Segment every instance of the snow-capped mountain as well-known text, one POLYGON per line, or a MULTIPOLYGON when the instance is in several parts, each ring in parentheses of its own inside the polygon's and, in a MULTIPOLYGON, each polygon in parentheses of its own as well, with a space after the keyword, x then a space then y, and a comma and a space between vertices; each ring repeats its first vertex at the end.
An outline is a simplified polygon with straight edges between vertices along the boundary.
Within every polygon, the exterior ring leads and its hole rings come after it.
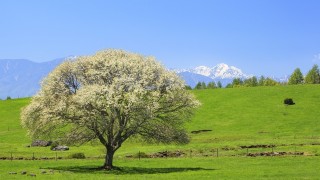
POLYGON ((224 86, 231 82, 234 78, 238 78, 245 79, 250 77, 253 75, 248 75, 242 72, 242 70, 236 67, 227 65, 228 64, 221 63, 213 67, 201 66, 200 66, 190 69, 181 69, 173 70, 177 73, 185 80, 187 84, 193 87, 199 82, 203 82, 207 83, 211 81, 217 82, 220 81, 224 86))
POLYGON ((226 64, 222 63, 219 64, 211 68, 206 66, 199 66, 192 69, 176 70, 177 73, 188 72, 197 74, 209 77, 212 79, 216 79, 217 78, 221 79, 246 78, 250 77, 250 76, 243 73, 242 70, 233 66, 230 66, 226 64))
POLYGON ((213 81, 214 80, 209 77, 198 74, 185 71, 186 72, 181 72, 177 74, 184 80, 186 84, 193 88, 195 87, 198 82, 205 82, 207 85, 208 83, 213 81))
POLYGON ((250 77, 250 76, 243 73, 242 70, 233 66, 229 66, 226 64, 221 63, 216 66, 215 65, 212 69, 212 75, 210 77, 214 79, 215 78, 219 78, 223 79, 230 78, 246 78, 250 77))
POLYGON ((199 66, 195 68, 190 70, 190 72, 197 74, 203 75, 204 76, 211 77, 212 73, 212 69, 206 66, 199 66))

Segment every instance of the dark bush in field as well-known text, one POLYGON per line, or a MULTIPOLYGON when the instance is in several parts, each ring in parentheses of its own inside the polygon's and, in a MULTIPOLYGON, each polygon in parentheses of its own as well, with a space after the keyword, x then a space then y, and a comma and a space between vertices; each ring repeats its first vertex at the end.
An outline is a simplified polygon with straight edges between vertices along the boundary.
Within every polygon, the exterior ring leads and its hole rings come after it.
POLYGON ((291 98, 287 98, 284 100, 284 104, 289 105, 294 105, 295 104, 291 98))

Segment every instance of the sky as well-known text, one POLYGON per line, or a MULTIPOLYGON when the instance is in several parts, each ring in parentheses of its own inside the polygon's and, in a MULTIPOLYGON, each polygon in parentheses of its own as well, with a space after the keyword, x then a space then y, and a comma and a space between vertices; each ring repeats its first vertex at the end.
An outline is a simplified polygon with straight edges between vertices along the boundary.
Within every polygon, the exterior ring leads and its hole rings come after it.
POLYGON ((111 48, 124 50, 154 57, 161 62, 168 68, 192 68, 200 65, 213 66, 219 63, 224 63, 240 68, 244 73, 256 75, 279 76, 291 75, 295 68, 300 68, 304 74, 315 64, 320 65, 320 0, 314 0, 160 0, 113 0, 56 0, 52 1, 36 0, 23 1, 19 0, 0 0, 0 59, 27 59, 38 62, 47 61, 63 57, 71 56, 91 55, 98 51, 111 48))

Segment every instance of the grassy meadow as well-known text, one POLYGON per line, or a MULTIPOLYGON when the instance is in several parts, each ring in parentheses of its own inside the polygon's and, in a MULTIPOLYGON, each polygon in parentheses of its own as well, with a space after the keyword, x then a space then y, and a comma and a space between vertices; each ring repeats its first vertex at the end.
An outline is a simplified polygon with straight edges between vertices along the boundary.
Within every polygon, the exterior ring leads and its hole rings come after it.
POLYGON ((124 143, 122 147, 116 152, 114 164, 121 169, 108 172, 94 169, 103 164, 104 148, 97 143, 88 144, 78 147, 70 147, 70 151, 62 152, 52 152, 49 147, 25 147, 31 143, 30 138, 26 136, 26 130, 21 128, 19 117, 21 108, 30 102, 30 98, 0 101, 0 158, 4 157, 8 160, 0 160, 0 179, 31 178, 25 175, 20 175, 21 170, 37 174, 37 178, 68 179, 84 178, 89 179, 102 179, 106 178, 117 179, 147 179, 151 178, 160 179, 210 179, 214 178, 225 179, 315 179, 320 178, 320 85, 299 85, 297 86, 286 86, 198 90, 191 91, 200 101, 202 105, 196 112, 192 120, 185 125, 190 134, 191 142, 184 146, 157 144, 148 144, 132 139, 124 143), (177 157, 159 158, 136 158, 139 151, 144 154, 151 155, 158 152, 182 152, 181 156, 177 157), (83 160, 68 159, 69 154, 83 152, 87 158, 83 160), (282 101, 286 98, 292 98, 296 104, 292 106, 285 106, 282 101), (14 160, 18 158, 27 159, 33 157, 37 159, 46 158, 54 158, 51 160, 14 160), (269 153, 274 152, 277 156, 260 156, 259 153, 269 153), (257 155, 257 157, 247 156, 250 154, 257 155), (12 154, 14 161, 9 161, 12 154), (9 174, 9 172, 16 172, 19 174, 9 174), (56 161, 55 157, 63 158, 56 161), (277 155, 284 152, 283 156, 277 155))

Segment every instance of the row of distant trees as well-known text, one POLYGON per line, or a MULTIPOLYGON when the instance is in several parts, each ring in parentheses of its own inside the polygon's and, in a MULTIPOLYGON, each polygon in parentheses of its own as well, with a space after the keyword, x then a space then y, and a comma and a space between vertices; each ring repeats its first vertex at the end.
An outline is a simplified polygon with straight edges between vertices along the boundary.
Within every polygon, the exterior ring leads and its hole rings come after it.
MULTIPOLYGON (((234 78, 232 82, 232 83, 227 84, 225 88, 244 87, 266 86, 273 86, 281 84, 281 83, 274 80, 268 77, 269 78, 265 78, 264 76, 261 76, 259 79, 255 76, 252 77, 244 80, 243 80, 240 78, 234 78)), ((223 87, 221 82, 219 80, 218 83, 213 82, 209 82, 207 85, 205 82, 198 82, 194 89, 210 89, 221 88, 223 87)), ((189 86, 185 87, 188 89, 193 89, 189 86)))
MULTIPOLYGON (((296 68, 289 78, 288 82, 279 82, 271 78, 262 76, 259 79, 255 76, 249 78, 244 80, 240 78, 234 78, 232 82, 226 85, 226 88, 243 87, 267 86, 286 85, 286 84, 290 85, 303 84, 320 84, 320 71, 318 65, 314 65, 311 70, 309 70, 305 77, 302 73, 300 69, 301 68, 296 68)), ((194 89, 207 89, 222 88, 222 85, 220 81, 216 84, 215 82, 210 82, 207 84, 204 82, 198 82, 194 89)), ((191 89, 190 85, 189 87, 188 85, 187 89, 191 89)))
MULTIPOLYGON (((222 84, 219 80, 218 83, 215 83, 213 80, 211 83, 210 81, 207 85, 205 82, 198 82, 194 89, 209 89, 222 88, 222 84)), ((187 86, 187 89, 193 89, 189 86, 187 86)))
POLYGON ((301 72, 300 68, 296 68, 290 77, 288 81, 289 86, 290 85, 301 84, 320 84, 320 73, 318 65, 314 65, 310 71, 305 75, 307 76, 303 76, 302 72, 301 72))
MULTIPOLYGON (((4 100, 10 100, 13 99, 9 96, 6 96, 8 97, 4 100)), ((1 97, 0 100, 2 100, 1 97)))
POLYGON ((237 78, 233 79, 232 83, 231 83, 226 86, 226 88, 243 87, 248 87, 265 86, 275 86, 281 84, 281 83, 276 81, 273 79, 268 77, 266 78, 263 76, 262 75, 259 79, 255 76, 252 77, 244 80, 237 78))

